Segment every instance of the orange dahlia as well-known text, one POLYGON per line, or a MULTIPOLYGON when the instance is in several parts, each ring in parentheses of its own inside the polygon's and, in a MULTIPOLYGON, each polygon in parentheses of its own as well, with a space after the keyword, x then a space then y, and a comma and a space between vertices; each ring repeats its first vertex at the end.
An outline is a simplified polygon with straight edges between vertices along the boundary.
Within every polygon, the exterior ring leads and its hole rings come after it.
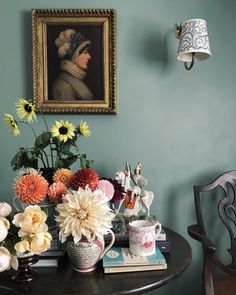
POLYGON ((48 199, 53 203, 58 203, 62 199, 62 195, 67 192, 67 188, 65 184, 61 182, 54 182, 53 184, 49 186, 48 191, 48 199))
POLYGON ((99 178, 97 174, 93 169, 89 168, 83 168, 78 170, 74 173, 74 174, 72 178, 71 186, 73 190, 77 190, 81 187, 83 189, 85 189, 88 184, 89 187, 92 191, 95 190, 98 184, 99 178))
POLYGON ((22 176, 17 179, 16 178, 15 187, 15 193, 18 198, 24 203, 31 204, 37 204, 41 202, 45 199, 47 193, 48 187, 48 183, 44 177, 39 174, 33 173, 29 174, 27 174, 22 176))
POLYGON ((53 181, 56 182, 61 182, 68 188, 70 187, 73 175, 73 174, 69 169, 63 168, 59 168, 61 169, 57 169, 53 175, 53 181))

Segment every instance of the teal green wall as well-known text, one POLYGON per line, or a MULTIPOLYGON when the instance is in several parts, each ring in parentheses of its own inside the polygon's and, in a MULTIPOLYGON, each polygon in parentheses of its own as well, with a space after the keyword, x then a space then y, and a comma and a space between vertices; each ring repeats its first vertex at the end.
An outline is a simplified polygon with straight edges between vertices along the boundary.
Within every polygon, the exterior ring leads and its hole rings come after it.
MULTIPOLYGON (((190 266, 182 276, 167 286, 151 294, 200 294, 201 247, 187 235, 186 228, 195 221, 192 186, 209 181, 218 174, 235 168, 235 153, 236 135, 234 131, 236 102, 236 68, 235 63, 236 41, 235 34, 236 20, 235 16, 236 1, 232 0, 135 0, 71 0, 63 1, 43 0, 39 1, 33 0, 0 0, 0 34, 1 38, 0 55, 1 74, 0 87, 1 113, 15 113, 14 103, 19 97, 32 98, 31 24, 31 8, 114 8, 117 12, 117 75, 118 87, 117 92, 119 114, 110 116, 98 115, 48 115, 47 119, 50 123, 57 119, 67 119, 75 122, 81 119, 86 120, 92 128, 93 136, 81 142, 81 152, 85 152, 96 161, 94 167, 102 176, 113 176, 117 170, 121 170, 127 160, 133 166, 139 161, 143 161, 143 173, 148 179, 148 188, 156 193, 152 213, 157 215, 163 224, 179 232, 190 242, 193 252, 193 258, 190 266), (172 27, 179 22, 195 17, 207 19, 212 52, 212 58, 195 65, 191 71, 186 71, 181 63, 176 60, 177 39, 172 36, 172 27)), ((11 200, 14 175, 9 162, 19 146, 32 144, 32 137, 29 131, 25 130, 20 137, 14 139, 4 125, 0 123, 1 145, 0 160, 1 200, 11 200)), ((39 118, 36 128, 40 129, 42 122, 39 118)))

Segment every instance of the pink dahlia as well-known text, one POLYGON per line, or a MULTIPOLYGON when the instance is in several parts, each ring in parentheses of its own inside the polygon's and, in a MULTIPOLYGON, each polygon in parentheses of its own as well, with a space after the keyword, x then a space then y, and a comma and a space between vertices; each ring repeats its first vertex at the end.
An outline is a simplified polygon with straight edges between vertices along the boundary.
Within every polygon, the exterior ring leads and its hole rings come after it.
POLYGON ((104 178, 102 179, 107 180, 113 185, 114 189, 114 194, 112 200, 113 203, 120 201, 123 199, 124 199, 126 193, 124 187, 115 179, 108 178, 104 178))
POLYGON ((109 181, 107 180, 99 180, 98 185, 98 187, 97 188, 104 192, 105 195, 108 199, 108 201, 112 199, 115 191, 114 188, 113 184, 109 181))
POLYGON ((49 186, 48 191, 48 199, 53 203, 58 203, 62 199, 62 195, 67 192, 67 188, 65 184, 61 182, 55 182, 49 186))
POLYGON ((81 187, 83 189, 85 189, 88 184, 89 187, 92 191, 95 190, 98 184, 99 178, 97 174, 93 169, 89 168, 83 168, 78 170, 74 173, 71 183, 71 187, 73 190, 77 190, 81 187))
POLYGON ((40 174, 34 173, 30 173, 32 174, 27 174, 20 177, 16 180, 15 185, 15 193, 18 198, 24 203, 31 204, 37 204, 41 202, 45 199, 47 193, 48 187, 48 183, 46 179, 42 176, 40 174))

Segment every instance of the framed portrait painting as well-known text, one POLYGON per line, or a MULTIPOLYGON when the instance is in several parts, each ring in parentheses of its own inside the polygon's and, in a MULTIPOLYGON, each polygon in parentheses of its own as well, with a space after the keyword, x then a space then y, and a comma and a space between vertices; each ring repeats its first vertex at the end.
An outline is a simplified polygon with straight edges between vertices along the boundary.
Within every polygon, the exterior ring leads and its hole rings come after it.
POLYGON ((37 108, 46 113, 86 113, 109 114, 116 114, 117 110, 116 85, 116 34, 115 30, 116 22, 116 14, 114 9, 32 9, 32 16, 33 77, 33 97, 37 108))

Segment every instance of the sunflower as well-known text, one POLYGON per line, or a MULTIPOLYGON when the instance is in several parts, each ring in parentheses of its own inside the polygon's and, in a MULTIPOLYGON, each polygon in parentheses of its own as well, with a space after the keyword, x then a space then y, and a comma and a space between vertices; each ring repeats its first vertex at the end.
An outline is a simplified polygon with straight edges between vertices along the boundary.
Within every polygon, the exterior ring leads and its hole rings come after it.
POLYGON ((52 125, 51 132, 53 137, 57 137, 60 141, 64 141, 65 143, 68 139, 72 139, 75 135, 74 130, 75 132, 75 128, 73 124, 68 121, 65 121, 61 120, 59 121, 54 121, 56 122, 52 125))
POLYGON ((101 190, 97 190, 93 191, 88 188, 84 189, 80 188, 78 191, 69 191, 63 196, 62 203, 57 205, 56 210, 59 214, 55 218, 59 225, 60 230, 59 235, 60 239, 63 243, 71 234, 76 244, 81 238, 86 237, 89 241, 94 237, 101 237, 108 232, 108 229, 112 227, 111 221, 115 216, 108 204, 107 199, 104 194, 101 190))
POLYGON ((91 130, 90 132, 88 124, 84 121, 81 120, 78 130, 80 135, 81 134, 83 136, 87 137, 91 135, 91 130))
POLYGON ((21 119, 25 119, 26 121, 30 123, 31 122, 35 119, 36 121, 35 106, 33 103, 22 98, 18 100, 16 104, 17 108, 16 113, 17 111, 17 116, 21 119))
POLYGON ((70 187, 73 175, 73 171, 72 173, 69 169, 63 168, 59 168, 61 169, 57 169, 54 173, 53 176, 53 180, 56 182, 62 182, 67 188, 70 187))
POLYGON ((8 114, 5 113, 4 115, 4 119, 9 129, 12 130, 13 134, 16 136, 20 134, 20 131, 18 125, 16 121, 12 115, 8 114))

